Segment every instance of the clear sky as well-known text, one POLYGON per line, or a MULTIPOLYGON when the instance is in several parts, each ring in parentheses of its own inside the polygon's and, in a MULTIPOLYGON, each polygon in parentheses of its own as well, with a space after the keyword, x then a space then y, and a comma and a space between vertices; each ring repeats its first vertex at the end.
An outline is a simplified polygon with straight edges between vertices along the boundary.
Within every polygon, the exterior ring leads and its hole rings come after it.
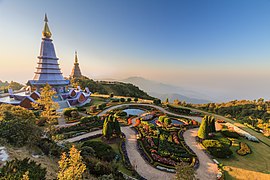
POLYGON ((177 85, 202 92, 221 100, 246 98, 251 99, 262 97, 269 99, 270 91, 270 33, 270 0, 179 0, 175 1, 159 0, 79 0, 75 1, 61 0, 0 0, 0 79, 25 82, 29 79, 33 78, 40 46, 44 15, 47 12, 53 41, 59 58, 62 70, 66 77, 70 74, 74 59, 74 51, 78 50, 79 62, 83 74, 95 79, 105 78, 122 79, 132 76, 139 76, 149 79, 177 85))

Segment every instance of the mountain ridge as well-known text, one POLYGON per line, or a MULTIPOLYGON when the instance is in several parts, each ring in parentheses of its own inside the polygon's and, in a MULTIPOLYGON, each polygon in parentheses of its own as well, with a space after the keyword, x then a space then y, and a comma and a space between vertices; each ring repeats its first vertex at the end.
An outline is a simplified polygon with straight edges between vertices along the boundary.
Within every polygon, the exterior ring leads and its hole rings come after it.
POLYGON ((207 97, 201 93, 191 90, 186 89, 182 87, 172 85, 154 81, 143 78, 144 77, 132 76, 134 77, 129 77, 125 79, 119 80, 122 82, 131 83, 137 86, 141 89, 148 93, 151 96, 153 96, 160 99, 164 101, 167 97, 171 100, 178 99, 182 101, 185 101, 189 103, 193 103, 198 104, 211 102, 208 100, 201 97, 207 97))

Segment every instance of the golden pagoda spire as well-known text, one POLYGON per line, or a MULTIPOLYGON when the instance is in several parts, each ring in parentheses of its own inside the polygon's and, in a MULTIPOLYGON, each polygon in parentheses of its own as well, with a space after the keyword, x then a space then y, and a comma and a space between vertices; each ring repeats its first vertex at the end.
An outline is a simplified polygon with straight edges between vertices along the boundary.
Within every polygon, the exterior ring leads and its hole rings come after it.
POLYGON ((51 34, 48 24, 48 19, 46 13, 45 14, 44 22, 45 22, 44 28, 42 32, 43 37, 46 38, 50 38, 52 36, 52 32, 51 34))
POLYGON ((75 51, 75 64, 79 64, 78 63, 77 51, 75 51))

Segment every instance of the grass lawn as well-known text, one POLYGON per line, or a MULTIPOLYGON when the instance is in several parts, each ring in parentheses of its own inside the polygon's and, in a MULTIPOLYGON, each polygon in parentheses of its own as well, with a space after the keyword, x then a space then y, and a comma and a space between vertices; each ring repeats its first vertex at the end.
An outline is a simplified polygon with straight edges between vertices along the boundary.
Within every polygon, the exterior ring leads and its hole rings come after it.
POLYGON ((233 156, 229 159, 218 159, 218 161, 224 165, 225 175, 225 179, 270 179, 270 148, 266 145, 262 143, 257 143, 249 141, 244 138, 240 137, 240 138, 235 140, 232 145, 230 149, 233 151, 233 156), (252 153, 245 156, 241 156, 236 153, 237 152, 235 151, 239 149, 239 145, 238 142, 246 142, 251 149, 252 153))
MULTIPOLYGON (((130 176, 132 176, 132 172, 130 170, 126 169, 124 165, 123 166, 123 161, 122 159, 117 163, 118 167, 118 168, 121 172, 130 176)), ((122 157, 121 152, 120 154, 119 143, 113 143, 111 144, 107 144, 111 146, 113 150, 117 153, 119 157, 122 157)), ((101 138, 102 137, 97 137, 99 138, 91 139, 91 141, 99 141, 103 142, 101 138)))
POLYGON ((248 128, 248 127, 233 120, 220 115, 219 115, 212 113, 207 112, 202 110, 188 107, 178 106, 181 107, 185 108, 195 111, 200 112, 207 115, 211 115, 217 118, 218 119, 224 120, 225 121, 231 123, 247 132, 256 137, 261 141, 264 143, 270 148, 270 138, 268 138, 261 133, 259 133, 255 131, 252 129, 248 128))
POLYGON ((106 102, 106 99, 102 97, 93 96, 89 97, 91 98, 91 100, 90 104, 93 105, 98 105, 103 103, 106 102))

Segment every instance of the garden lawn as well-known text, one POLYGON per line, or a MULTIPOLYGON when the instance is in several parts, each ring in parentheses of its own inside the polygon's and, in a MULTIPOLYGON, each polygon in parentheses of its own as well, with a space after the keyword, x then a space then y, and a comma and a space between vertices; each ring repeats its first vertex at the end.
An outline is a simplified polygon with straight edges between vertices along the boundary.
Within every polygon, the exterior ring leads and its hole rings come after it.
POLYGON ((94 105, 98 105, 106 102, 106 99, 102 97, 91 96, 90 99, 91 97, 91 103, 89 104, 94 105))
POLYGON ((270 148, 266 145, 262 143, 257 143, 249 141, 244 138, 240 137, 240 138, 235 140, 230 148, 233 152, 233 154, 231 158, 227 159, 219 159, 217 158, 218 161, 224 165, 225 174, 225 178, 228 179, 270 179, 270 148), (251 149, 252 153, 245 156, 241 156, 236 153, 236 150, 240 149, 239 148, 239 143, 240 141, 246 143, 251 149))
MULTIPOLYGON (((268 138, 261 133, 259 133, 257 132, 252 129, 251 129, 244 125, 239 123, 238 122, 231 119, 227 118, 223 116, 212 113, 207 112, 202 110, 188 107, 184 107, 187 108, 193 111, 202 113, 208 115, 214 116, 218 119, 220 119, 233 124, 238 127, 247 132, 256 137, 261 141, 264 143, 269 147, 270 147, 270 138, 268 138)), ((181 105, 180 107, 182 107, 181 105)))

